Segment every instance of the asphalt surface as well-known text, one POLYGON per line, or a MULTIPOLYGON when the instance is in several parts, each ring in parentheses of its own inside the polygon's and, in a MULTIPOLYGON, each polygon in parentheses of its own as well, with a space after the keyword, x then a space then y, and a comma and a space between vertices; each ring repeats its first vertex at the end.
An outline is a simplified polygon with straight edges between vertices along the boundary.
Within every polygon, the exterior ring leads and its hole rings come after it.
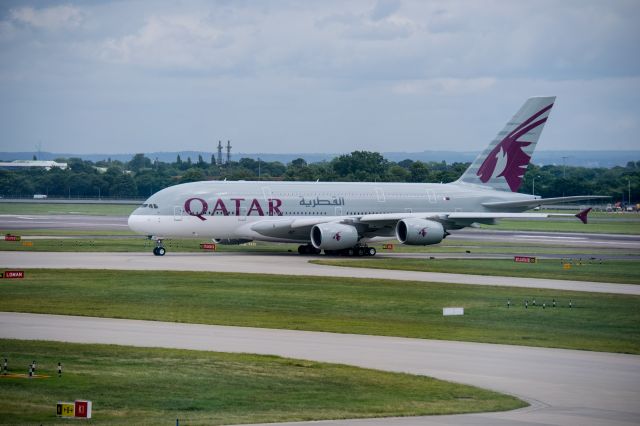
MULTIPOLYGON (((496 390, 517 396, 532 404, 528 408, 509 412, 464 415, 313 422, 322 425, 507 425, 628 425, 640 423, 640 356, 446 341, 233 327, 11 313, 0 313, 0 337, 7 338, 51 340, 268 354, 328 362, 336 362, 383 370, 421 374, 496 390)), ((169 253, 162 258, 148 253, 64 253, 0 252, 0 266, 15 268, 67 268, 212 271, 374 278, 542 288, 639 295, 640 286, 631 285, 468 275, 358 269, 307 264, 309 258, 288 254, 214 253, 169 253)), ((577 247, 628 249, 631 253, 640 248, 640 236, 480 230, 470 229, 455 232, 449 239, 454 239, 529 244, 544 244, 577 247)), ((0 215, 0 230, 32 229, 127 230, 126 217, 71 215, 0 215)), ((397 253, 391 256, 411 256, 397 253)))
POLYGON ((217 253, 169 253, 164 256, 155 256, 151 253, 98 253, 92 252, 80 253, 50 252, 2 252, 0 258, 0 267, 15 268, 41 268, 153 270, 228 272, 235 272, 259 274, 279 274, 305 276, 318 276, 368 278, 481 285, 520 287, 621 294, 640 295, 640 285, 510 277, 410 271, 356 268, 312 264, 308 263, 309 258, 295 254, 217 253))
POLYGON ((162 322, 14 313, 0 313, 0 334, 1 338, 36 339, 85 343, 101 343, 148 347, 158 347, 248 353, 269 354, 302 359, 347 364, 374 369, 423 375, 474 385, 514 395, 531 403, 530 407, 517 411, 465 415, 322 422, 331 425, 450 425, 455 424, 478 425, 521 425, 544 424, 567 425, 637 425, 640 414, 640 357, 632 355, 446 341, 252 328, 169 323, 162 322))
POLYGON ((76 214, 62 215, 58 214, 44 215, 13 215, 5 214, 0 216, 0 229, 5 230, 53 229, 58 230, 83 230, 106 231, 129 231, 126 216, 74 215, 76 214))

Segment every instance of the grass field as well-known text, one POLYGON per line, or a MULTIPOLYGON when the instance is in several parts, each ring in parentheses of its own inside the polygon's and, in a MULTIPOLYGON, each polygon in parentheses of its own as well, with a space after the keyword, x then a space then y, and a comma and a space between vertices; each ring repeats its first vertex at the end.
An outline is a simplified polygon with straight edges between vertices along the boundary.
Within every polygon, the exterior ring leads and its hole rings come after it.
POLYGON ((558 279, 636 284, 640 284, 640 262, 633 260, 613 260, 597 261, 573 259, 571 269, 564 269, 561 260, 539 260, 534 264, 515 262, 511 259, 419 259, 377 258, 369 258, 321 259, 311 261, 317 264, 338 266, 367 268, 467 274, 479 274, 484 275, 558 279))
POLYGON ((501 219, 497 225, 481 225, 483 229, 504 230, 515 230, 534 231, 557 232, 592 233, 631 234, 636 235, 640 234, 640 220, 627 220, 619 215, 614 217, 613 215, 605 220, 592 221, 584 225, 576 219, 576 221, 560 221, 551 219, 533 220, 517 220, 501 219))
POLYGON ((534 289, 391 281, 384 280, 217 273, 149 271, 27 270, 25 280, 5 280, 0 288, 0 311, 64 314, 287 329, 498 343, 640 354, 640 297, 633 296, 534 289), (442 307, 459 306, 466 308, 463 317, 442 317, 442 307), (551 304, 555 298, 558 307, 543 309, 541 303, 551 304), (524 300, 529 300, 529 309, 524 308, 524 300))
POLYGON ((0 340, 0 355, 9 359, 10 367, 21 372, 35 359, 39 367, 38 373, 52 376, 47 379, 0 378, 0 424, 37 424, 66 423, 55 416, 57 402, 87 399, 93 402, 92 424, 172 425, 178 417, 180 424, 194 425, 399 416, 510 410, 527 405, 516 398, 469 386, 445 382, 426 377, 384 372, 347 366, 289 359, 279 357, 195 351, 32 341, 0 340), (60 361, 64 366, 63 376, 58 379, 55 368, 60 361))

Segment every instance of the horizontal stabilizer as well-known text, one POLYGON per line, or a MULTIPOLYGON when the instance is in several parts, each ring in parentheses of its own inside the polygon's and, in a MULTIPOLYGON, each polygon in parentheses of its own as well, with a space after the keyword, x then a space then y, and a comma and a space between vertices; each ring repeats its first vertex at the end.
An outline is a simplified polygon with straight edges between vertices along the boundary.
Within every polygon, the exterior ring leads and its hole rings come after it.
POLYGON ((520 208, 525 207, 532 208, 544 205, 550 205, 562 203, 610 198, 609 196, 593 195, 586 196, 571 196, 565 197, 541 198, 518 201, 492 202, 482 203, 483 206, 491 209, 520 208))
POLYGON ((584 210, 574 216, 581 220, 583 224, 587 224, 587 218, 588 214, 592 209, 593 208, 588 208, 584 210))

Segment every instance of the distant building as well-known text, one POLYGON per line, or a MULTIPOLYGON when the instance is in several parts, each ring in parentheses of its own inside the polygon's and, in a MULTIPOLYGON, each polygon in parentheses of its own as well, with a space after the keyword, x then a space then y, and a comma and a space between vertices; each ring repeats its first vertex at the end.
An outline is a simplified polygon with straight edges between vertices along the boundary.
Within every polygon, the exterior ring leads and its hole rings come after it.
POLYGON ((0 168, 5 169, 9 169, 36 168, 44 168, 45 170, 49 170, 54 167, 57 167, 63 170, 67 169, 68 166, 67 163, 60 163, 53 161, 26 160, 25 160, 17 160, 10 162, 0 162, 0 168))

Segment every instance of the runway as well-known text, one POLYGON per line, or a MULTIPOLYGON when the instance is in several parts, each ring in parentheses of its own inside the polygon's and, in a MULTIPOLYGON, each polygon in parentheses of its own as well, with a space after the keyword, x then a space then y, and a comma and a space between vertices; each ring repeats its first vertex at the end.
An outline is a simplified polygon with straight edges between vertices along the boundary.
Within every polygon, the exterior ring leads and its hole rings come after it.
POLYGON ((154 256, 150 253, 82 253, 46 252, 15 252, 3 252, 0 258, 0 267, 12 268, 83 269, 160 270, 187 271, 226 272, 261 274, 278 274, 304 276, 317 276, 367 278, 430 282, 536 288, 636 295, 640 295, 640 285, 510 277, 459 274, 376 269, 355 268, 321 265, 308 263, 310 258, 296 254, 221 253, 169 253, 162 257, 154 256))
POLYGON ((8 215, 0 215, 0 229, 5 230, 20 230, 39 229, 72 230, 113 231, 129 231, 126 216, 77 215, 73 214, 64 215, 60 214, 42 215, 8 215))
MULTIPOLYGON (((640 250, 640 235, 544 232, 536 231, 503 231, 499 230, 466 228, 461 230, 453 231, 446 241, 454 241, 458 240, 499 243, 538 244, 596 249, 601 248, 607 248, 633 250, 640 250)), ((0 230, 8 230, 12 231, 23 230, 43 229, 96 231, 97 235, 101 231, 128 231, 127 216, 62 215, 58 214, 50 215, 0 215, 0 230)))
POLYGON ((268 354, 326 362, 341 363, 375 369, 423 375, 474 385, 515 395, 530 403, 531 407, 510 412, 463 415, 325 422, 320 424, 387 425, 498 425, 502 424, 611 425, 637 425, 640 414, 640 357, 631 355, 446 341, 251 328, 169 323, 165 322, 11 313, 0 313, 0 334, 1 338, 36 339, 86 343, 102 343, 122 345, 268 354))

